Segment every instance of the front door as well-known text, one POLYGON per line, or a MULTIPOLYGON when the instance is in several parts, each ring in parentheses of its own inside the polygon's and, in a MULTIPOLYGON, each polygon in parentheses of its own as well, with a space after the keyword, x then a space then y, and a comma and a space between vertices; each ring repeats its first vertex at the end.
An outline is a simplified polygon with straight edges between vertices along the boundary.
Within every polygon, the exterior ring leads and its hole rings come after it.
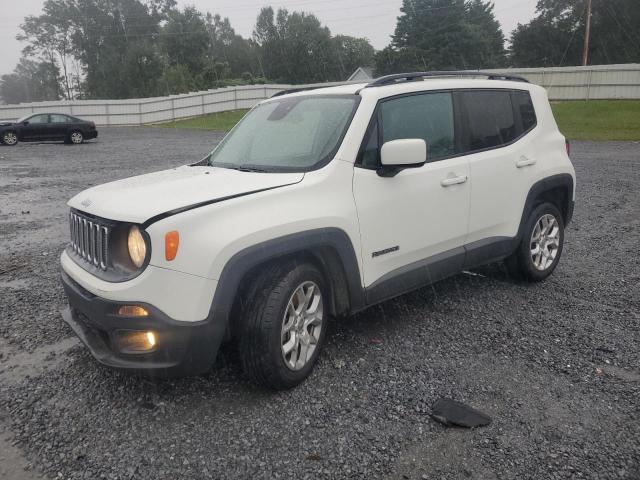
POLYGON ((20 128, 21 140, 25 141, 48 140, 49 134, 47 127, 49 120, 49 114, 38 114, 27 119, 27 123, 22 125, 20 128))
POLYGON ((353 188, 360 226, 364 280, 369 303, 388 298, 444 277, 461 269, 464 261, 464 243, 467 233, 470 191, 468 164, 466 158, 457 156, 458 149, 455 132, 454 104, 451 92, 436 92, 397 97, 380 101, 355 169, 353 188), (421 138, 427 142, 427 163, 417 168, 406 168, 393 177, 379 177, 377 170, 380 165, 380 148, 386 141, 406 138, 421 138))

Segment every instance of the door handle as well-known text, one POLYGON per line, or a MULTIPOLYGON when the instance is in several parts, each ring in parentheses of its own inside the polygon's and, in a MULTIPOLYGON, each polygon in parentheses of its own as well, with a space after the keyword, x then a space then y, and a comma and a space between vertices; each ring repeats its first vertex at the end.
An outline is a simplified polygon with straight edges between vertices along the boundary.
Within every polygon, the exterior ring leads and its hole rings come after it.
POLYGON ((536 164, 536 160, 534 159, 530 159, 526 157, 522 156, 516 163, 516 168, 521 168, 534 165, 536 164))
POLYGON ((459 184, 465 183, 468 179, 469 178, 466 175, 462 176, 448 177, 442 180, 441 179, 441 184, 443 187, 447 187, 459 184))

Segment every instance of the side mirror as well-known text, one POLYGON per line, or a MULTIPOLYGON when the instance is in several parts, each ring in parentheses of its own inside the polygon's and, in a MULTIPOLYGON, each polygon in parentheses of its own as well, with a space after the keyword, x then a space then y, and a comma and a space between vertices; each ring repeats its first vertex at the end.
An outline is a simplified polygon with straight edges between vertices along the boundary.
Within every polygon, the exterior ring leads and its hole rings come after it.
POLYGON ((427 161, 427 147, 426 142, 422 139, 400 139, 384 143, 381 149, 381 160, 382 168, 377 172, 381 176, 394 176, 400 171, 405 168, 413 168, 421 166, 427 161))
POLYGON ((25 126, 29 125, 29 121, 24 121, 23 124, 25 126))

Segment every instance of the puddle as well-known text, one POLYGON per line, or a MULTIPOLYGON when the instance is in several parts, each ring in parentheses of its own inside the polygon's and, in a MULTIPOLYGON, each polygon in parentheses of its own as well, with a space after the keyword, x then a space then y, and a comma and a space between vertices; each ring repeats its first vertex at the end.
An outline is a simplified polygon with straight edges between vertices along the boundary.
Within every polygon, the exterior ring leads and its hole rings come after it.
POLYGON ((0 427, 0 478, 15 480, 38 480, 43 478, 35 472, 31 470, 25 470, 25 467, 30 468, 29 464, 20 451, 11 441, 9 433, 0 427))
POLYGON ((611 376, 623 381, 628 382, 640 382, 640 372, 635 371, 631 371, 611 365, 605 365, 601 367, 603 372, 611 376))
POLYGON ((1 280, 0 276, 0 290, 5 288, 15 290, 20 290, 25 289, 29 286, 30 282, 26 279, 5 280, 1 280))
POLYGON ((31 352, 24 351, 15 346, 9 344, 4 340, 0 338, 0 352, 4 353, 0 362, 0 382, 7 384, 17 384, 27 376, 36 376, 48 369, 55 368, 65 361, 66 357, 65 353, 71 348, 81 343, 76 337, 70 337, 54 344, 41 347, 31 352))

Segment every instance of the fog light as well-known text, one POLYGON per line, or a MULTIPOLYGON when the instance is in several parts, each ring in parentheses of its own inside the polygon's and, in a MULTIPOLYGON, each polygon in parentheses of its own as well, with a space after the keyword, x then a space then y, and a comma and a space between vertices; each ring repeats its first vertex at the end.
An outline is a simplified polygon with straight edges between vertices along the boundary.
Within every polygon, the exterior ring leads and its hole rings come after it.
POLYGON ((140 306, 136 305, 124 305, 119 307, 118 312, 118 316, 129 317, 145 317, 149 315, 148 311, 144 308, 140 306))
POLYGON ((154 350, 157 342, 156 335, 153 331, 117 330, 114 335, 114 339, 116 346, 121 353, 146 353, 154 350))

